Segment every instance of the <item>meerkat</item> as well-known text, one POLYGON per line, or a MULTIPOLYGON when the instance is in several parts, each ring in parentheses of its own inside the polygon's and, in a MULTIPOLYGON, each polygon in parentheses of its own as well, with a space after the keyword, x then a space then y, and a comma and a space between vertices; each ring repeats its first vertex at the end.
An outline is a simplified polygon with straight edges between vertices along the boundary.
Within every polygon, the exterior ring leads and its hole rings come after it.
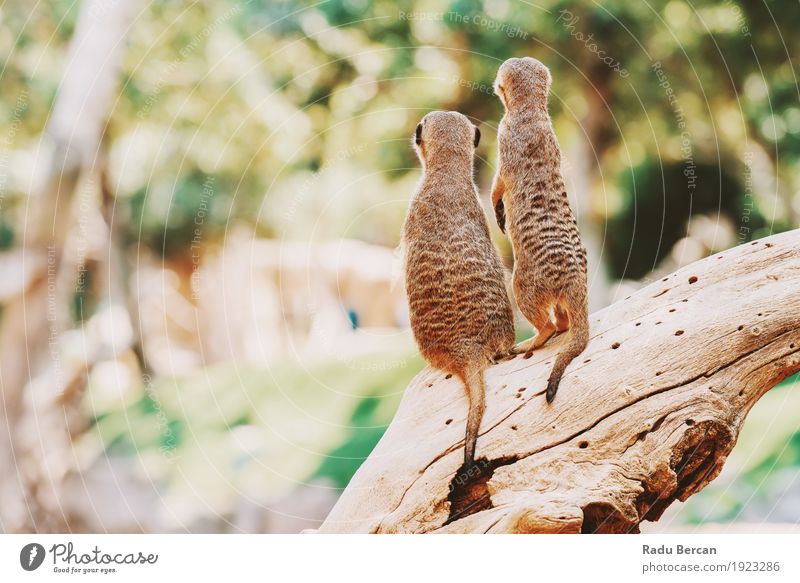
POLYGON ((529 352, 544 344, 554 333, 568 331, 570 335, 567 345, 558 355, 548 380, 546 398, 548 403, 554 399, 562 376, 569 363, 585 349, 589 336, 586 250, 581 242, 576 220, 571 210, 560 169, 561 154, 548 111, 548 95, 552 78, 547 67, 537 60, 526 57, 509 59, 499 68, 494 87, 505 108, 498 132, 498 163, 492 191, 492 202, 499 227, 505 234, 506 218, 515 261, 512 284, 519 309, 538 332, 535 336, 515 347, 511 353, 529 352))
POLYGON ((485 406, 484 369, 512 348, 515 338, 512 308, 505 284, 505 272, 498 253, 491 240, 488 221, 481 204, 473 178, 473 157, 480 138, 480 131, 461 113, 437 111, 427 114, 416 128, 414 145, 423 168, 423 174, 411 201, 403 228, 404 269, 411 328, 421 354, 432 366, 457 377, 463 382, 469 402, 464 451, 464 468, 473 465, 477 437, 485 406))

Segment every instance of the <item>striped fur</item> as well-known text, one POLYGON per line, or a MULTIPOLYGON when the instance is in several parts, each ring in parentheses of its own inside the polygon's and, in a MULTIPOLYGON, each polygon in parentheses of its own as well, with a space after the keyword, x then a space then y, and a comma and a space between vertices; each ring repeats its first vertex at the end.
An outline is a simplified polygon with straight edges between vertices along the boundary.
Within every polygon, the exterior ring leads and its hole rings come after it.
POLYGON ((416 148, 424 171, 410 205, 403 229, 403 243, 405 259, 405 280, 412 330, 422 355, 433 366, 460 378, 465 385, 470 404, 465 443, 465 464, 473 463, 476 439, 484 407, 483 371, 497 355, 508 352, 514 343, 513 313, 505 285, 505 273, 499 256, 490 238, 488 223, 473 180, 473 156, 480 133, 466 117, 456 112, 432 112, 424 117, 416 132, 416 148))
POLYGON ((537 335, 515 348, 515 352, 527 352, 544 344, 554 333, 569 331, 569 342, 557 358, 548 381, 547 400, 552 402, 565 368, 586 347, 589 332, 588 319, 586 250, 581 242, 576 220, 570 207, 561 171, 561 153, 548 113, 547 102, 551 79, 548 69, 537 60, 526 57, 507 60, 498 71, 494 89, 507 108, 498 131, 499 152, 498 169, 493 188, 492 199, 499 225, 505 232, 506 220, 515 258, 513 288, 520 310, 537 330, 537 335))

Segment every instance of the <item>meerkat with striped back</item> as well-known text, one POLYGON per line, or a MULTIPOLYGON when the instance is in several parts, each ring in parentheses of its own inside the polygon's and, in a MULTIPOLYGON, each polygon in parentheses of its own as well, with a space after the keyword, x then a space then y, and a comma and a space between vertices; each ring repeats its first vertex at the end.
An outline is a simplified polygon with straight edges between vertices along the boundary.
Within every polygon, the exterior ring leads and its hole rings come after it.
POLYGON ((473 159, 480 137, 479 129, 460 113, 439 111, 427 114, 415 129, 415 147, 423 168, 423 175, 413 196, 403 228, 405 279, 412 331, 423 357, 433 366, 459 378, 465 386, 469 404, 465 437, 464 467, 474 464, 476 442, 485 406, 484 370, 512 347, 515 339, 512 309, 505 284, 505 272, 498 253, 491 240, 488 222, 480 202, 473 177, 473 159))
POLYGON ((535 58, 511 58, 501 65, 495 81, 495 91, 506 109, 498 130, 498 164, 492 191, 492 202, 498 224, 504 233, 507 224, 514 254, 513 289, 519 309, 538 332, 535 336, 515 347, 513 353, 527 353, 541 346, 556 332, 569 332, 567 345, 558 355, 548 380, 546 399, 552 403, 566 366, 585 349, 589 337, 586 251, 581 241, 576 221, 570 206, 560 168, 561 154, 548 111, 548 96, 552 78, 547 67, 535 58))

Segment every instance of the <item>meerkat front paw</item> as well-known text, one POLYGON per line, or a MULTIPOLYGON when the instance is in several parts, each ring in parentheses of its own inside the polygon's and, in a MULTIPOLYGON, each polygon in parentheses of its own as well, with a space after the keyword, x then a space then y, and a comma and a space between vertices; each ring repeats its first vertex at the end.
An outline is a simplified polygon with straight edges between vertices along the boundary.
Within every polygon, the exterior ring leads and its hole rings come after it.
POLYGON ((506 230, 505 224, 506 220, 505 208, 503 200, 499 199, 494 208, 497 223, 501 231, 501 232, 505 234, 506 230))

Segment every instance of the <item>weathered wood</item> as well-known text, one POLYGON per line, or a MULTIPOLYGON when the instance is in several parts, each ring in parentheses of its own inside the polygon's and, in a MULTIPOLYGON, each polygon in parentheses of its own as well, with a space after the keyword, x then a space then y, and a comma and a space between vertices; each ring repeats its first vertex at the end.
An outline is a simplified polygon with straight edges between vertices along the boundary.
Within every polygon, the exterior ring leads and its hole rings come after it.
POLYGON ((591 316, 590 346, 568 369, 554 404, 547 405, 544 397, 547 375, 564 339, 558 337, 527 360, 522 355, 487 370, 487 408, 477 446, 483 474, 474 476, 448 500, 462 457, 466 402, 459 380, 427 368, 412 381, 386 434, 353 479, 318 532, 411 533, 440 532, 637 532, 642 520, 656 520, 675 499, 685 500, 717 476, 751 407, 767 390, 800 369, 800 229, 747 244, 692 264, 591 316))

